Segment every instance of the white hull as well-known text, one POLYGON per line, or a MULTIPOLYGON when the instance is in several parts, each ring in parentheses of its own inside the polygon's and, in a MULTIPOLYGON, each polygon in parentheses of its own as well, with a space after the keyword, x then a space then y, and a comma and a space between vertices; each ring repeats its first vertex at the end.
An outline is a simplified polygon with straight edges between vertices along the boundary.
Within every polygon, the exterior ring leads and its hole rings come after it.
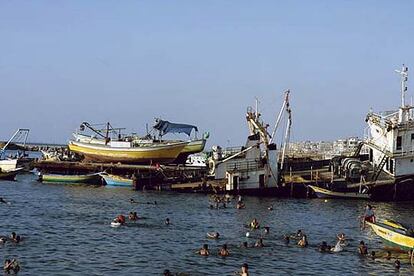
POLYGON ((3 171, 11 171, 16 169, 17 167, 17 159, 7 159, 3 160, 0 160, 0 169, 3 171))

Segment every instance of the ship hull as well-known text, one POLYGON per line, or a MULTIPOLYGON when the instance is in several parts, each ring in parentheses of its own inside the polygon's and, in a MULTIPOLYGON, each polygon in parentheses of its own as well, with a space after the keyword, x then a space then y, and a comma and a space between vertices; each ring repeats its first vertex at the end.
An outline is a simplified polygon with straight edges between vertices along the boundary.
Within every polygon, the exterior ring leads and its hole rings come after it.
POLYGON ((106 173, 102 173, 101 175, 102 177, 105 181, 106 185, 110 186, 127 187, 132 187, 133 185, 133 180, 115 175, 108 174, 106 173))
POLYGON ((101 184, 101 177, 99 173, 95 173, 97 174, 79 175, 68 175, 48 174, 44 174, 40 176, 40 180, 43 182, 57 183, 66 184, 72 184, 76 183, 81 184, 93 184, 97 185, 101 184))
POLYGON ((84 143, 71 141, 69 144, 69 148, 72 152, 76 152, 84 157, 86 161, 103 162, 107 163, 116 162, 131 164, 169 163, 175 160, 179 154, 187 144, 188 142, 167 144, 159 144, 133 148, 118 148, 102 145, 84 143))
POLYGON ((365 194, 353 192, 338 192, 332 191, 318 187, 312 185, 308 185, 314 192, 317 197, 320 198, 331 198, 350 199, 369 199, 370 195, 369 194, 365 194))
POLYGON ((381 238, 389 245, 396 248, 401 250, 408 251, 412 250, 414 247, 414 237, 411 237, 398 232, 390 227, 388 227, 384 224, 378 223, 374 223, 366 222, 380 238, 381 238))

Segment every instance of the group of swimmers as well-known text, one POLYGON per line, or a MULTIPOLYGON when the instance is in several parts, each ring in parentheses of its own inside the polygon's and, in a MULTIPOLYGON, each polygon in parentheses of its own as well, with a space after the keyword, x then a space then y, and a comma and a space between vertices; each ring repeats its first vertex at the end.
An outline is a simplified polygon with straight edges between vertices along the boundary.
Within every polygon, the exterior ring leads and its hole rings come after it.
POLYGON ((20 266, 17 260, 15 259, 9 260, 11 259, 6 259, 4 262, 3 271, 4 269, 5 274, 9 274, 13 272, 15 274, 17 274, 20 270, 20 266))
POLYGON ((4 236, 0 236, 0 244, 3 244, 7 242, 8 241, 12 241, 10 242, 16 243, 16 244, 21 242, 21 238, 20 235, 18 235, 14 232, 13 231, 9 237, 4 236))
MULTIPOLYGON (((4 262, 3 269, 5 273, 5 274, 9 274, 13 272, 15 274, 17 274, 20 269, 20 266, 17 260, 15 259, 9 260, 11 259, 6 259, 4 262)), ((8 241, 17 244, 21 242, 21 237, 14 232, 13 231, 9 237, 3 236, 0 237, 0 244, 4 244, 8 241)))
POLYGON ((221 203, 221 208, 227 208, 227 204, 230 202, 231 198, 230 196, 226 195, 225 196, 213 195, 210 199, 212 202, 209 207, 211 208, 209 209, 219 209, 221 203))

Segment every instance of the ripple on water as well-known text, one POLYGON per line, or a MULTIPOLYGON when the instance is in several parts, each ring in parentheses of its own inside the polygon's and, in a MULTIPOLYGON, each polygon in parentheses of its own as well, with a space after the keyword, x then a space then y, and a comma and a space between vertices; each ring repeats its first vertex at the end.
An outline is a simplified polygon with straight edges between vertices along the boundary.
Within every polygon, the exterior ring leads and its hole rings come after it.
MULTIPOLYGON (((356 247, 360 239, 367 241, 370 248, 381 249, 380 239, 368 231, 360 231, 357 219, 363 209, 364 201, 334 201, 245 197, 246 209, 237 211, 231 203, 227 209, 213 210, 208 208, 208 197, 203 195, 162 192, 135 192, 128 189, 109 189, 100 187, 48 185, 38 183, 32 175, 19 175, 17 182, 0 182, 0 195, 11 201, 12 205, 2 205, 0 234, 7 235, 14 231, 23 236, 24 240, 18 245, 7 244, 0 247, 0 259, 15 257, 21 261, 22 267, 21 275, 58 275, 94 275, 159 275, 166 267, 175 272, 185 272, 190 275, 231 275, 238 270, 243 262, 248 262, 253 275, 306 275, 313 274, 336 275, 383 275, 394 274, 393 261, 362 259, 356 253, 356 247), (349 247, 339 254, 322 254, 317 251, 317 244, 324 240, 333 245, 337 232, 344 232, 349 238, 349 247), (251 231, 244 226, 255 216, 262 224, 270 226, 270 234, 263 237, 266 247, 242 249, 238 246, 245 240, 251 245, 263 234, 260 230, 251 231), (283 234, 293 232, 302 228, 308 235, 311 246, 304 250, 293 244, 285 245, 282 240, 283 234), (115 215, 125 213, 136 211, 143 219, 127 227, 112 228, 109 224, 115 215), (205 242, 211 249, 212 256, 202 257, 194 253, 205 242), (231 254, 228 258, 217 257, 218 250, 223 243, 228 243, 231 254), (208 240, 205 234, 210 231, 218 231, 222 237, 218 240, 208 240), (142 202, 158 202, 158 204, 130 204, 130 197, 142 202), (166 217, 171 219, 171 226, 163 225, 166 217), (244 237, 247 231, 251 232, 250 238, 244 237), (274 211, 266 210, 272 203, 274 211)), ((392 217, 414 225, 413 208, 411 203, 375 203, 377 215, 381 217, 392 217)), ((414 272, 408 265, 408 260, 403 258, 401 274, 409 274, 414 272)))

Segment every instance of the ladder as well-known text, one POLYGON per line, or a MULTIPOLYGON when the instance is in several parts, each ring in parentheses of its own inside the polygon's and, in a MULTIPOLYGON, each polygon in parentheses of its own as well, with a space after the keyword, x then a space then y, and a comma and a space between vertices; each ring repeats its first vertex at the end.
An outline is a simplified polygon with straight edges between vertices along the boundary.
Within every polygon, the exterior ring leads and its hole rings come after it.
POLYGON ((384 154, 378 166, 374 169, 373 180, 374 181, 376 181, 378 178, 387 160, 387 156, 388 155, 384 154))

